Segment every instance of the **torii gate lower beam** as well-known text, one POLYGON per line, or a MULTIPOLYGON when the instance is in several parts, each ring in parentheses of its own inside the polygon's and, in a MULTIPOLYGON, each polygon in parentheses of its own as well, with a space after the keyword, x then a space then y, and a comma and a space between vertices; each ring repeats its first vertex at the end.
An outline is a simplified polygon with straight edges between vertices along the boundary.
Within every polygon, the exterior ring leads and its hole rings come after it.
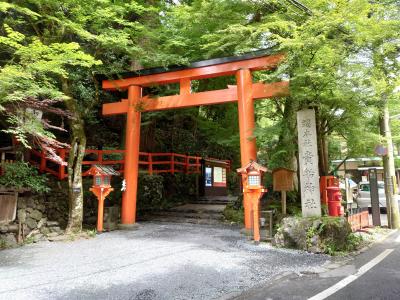
MULTIPOLYGON (((257 83, 252 83, 252 71, 256 70, 271 69, 275 67, 283 57, 280 53, 274 55, 249 58, 216 64, 210 64, 199 67, 189 67, 183 70, 165 72, 159 72, 142 76, 137 74, 125 79, 111 80, 103 80, 103 89, 114 90, 118 88, 128 90, 128 99, 120 102, 103 104, 103 115, 127 114, 125 157, 124 173, 126 184, 126 189, 123 194, 121 216, 121 223, 126 225, 136 223, 136 208, 139 160, 140 130, 141 112, 205 105, 217 104, 238 101, 241 161, 242 166, 257 158, 256 140, 253 135, 255 125, 254 118, 254 107, 253 100, 269 98, 289 95, 289 82, 278 82, 269 84, 257 83), (190 93, 190 80, 231 75, 236 75, 237 86, 231 86, 223 90, 209 91, 197 93, 190 93), (142 97, 142 87, 154 84, 163 84, 173 82, 180 82, 180 95, 153 98, 146 96, 142 97)), ((244 194, 245 225, 246 229, 251 229, 251 208, 246 194, 244 194)))

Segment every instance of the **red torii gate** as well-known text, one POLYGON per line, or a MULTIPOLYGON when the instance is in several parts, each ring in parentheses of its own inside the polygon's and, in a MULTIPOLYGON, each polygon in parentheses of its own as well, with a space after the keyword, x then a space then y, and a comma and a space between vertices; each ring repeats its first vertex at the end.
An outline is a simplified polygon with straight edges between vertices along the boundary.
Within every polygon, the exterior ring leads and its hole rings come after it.
MULTIPOLYGON (((283 58, 283 54, 267 54, 263 52, 255 52, 241 56, 207 60, 193 63, 187 67, 177 67, 170 69, 159 68, 143 70, 130 74, 125 79, 107 80, 102 80, 102 87, 106 90, 128 90, 128 99, 124 99, 120 102, 103 104, 103 115, 127 114, 124 176, 126 183, 126 189, 123 194, 121 216, 121 223, 127 225, 136 223, 136 210, 139 158, 141 113, 143 112, 195 106, 219 104, 238 101, 240 139, 241 165, 244 166, 257 158, 256 141, 253 135, 255 125, 253 100, 274 97, 285 96, 289 94, 288 81, 265 84, 252 82, 252 71, 274 69, 283 58), (191 93, 191 80, 195 80, 223 76, 236 75, 237 86, 230 86, 226 89, 191 93), (142 96, 142 88, 148 86, 159 85, 172 83, 180 83, 180 93, 177 95, 152 98, 148 96, 142 96)), ((251 209, 248 197, 244 193, 245 228, 250 229, 251 209)))

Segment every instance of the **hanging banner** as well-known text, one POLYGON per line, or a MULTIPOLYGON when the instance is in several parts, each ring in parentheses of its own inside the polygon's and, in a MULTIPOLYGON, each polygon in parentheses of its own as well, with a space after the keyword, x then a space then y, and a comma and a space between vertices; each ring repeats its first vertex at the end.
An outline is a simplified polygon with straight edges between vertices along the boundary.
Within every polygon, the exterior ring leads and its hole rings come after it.
POLYGON ((320 192, 319 181, 318 156, 317 147, 317 141, 315 117, 315 113, 313 109, 306 109, 297 112, 298 141, 299 153, 300 177, 301 193, 302 213, 303 217, 321 216, 320 192))

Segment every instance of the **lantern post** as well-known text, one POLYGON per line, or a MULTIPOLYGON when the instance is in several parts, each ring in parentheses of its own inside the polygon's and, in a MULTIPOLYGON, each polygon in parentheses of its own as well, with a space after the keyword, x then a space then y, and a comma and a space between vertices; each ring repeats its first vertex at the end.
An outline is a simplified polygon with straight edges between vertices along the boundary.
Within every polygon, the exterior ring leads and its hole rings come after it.
POLYGON ((236 170, 242 176, 243 188, 243 194, 246 195, 249 200, 252 211, 252 217, 253 239, 257 244, 260 240, 260 227, 259 223, 260 213, 260 200, 263 195, 267 191, 262 184, 262 179, 263 175, 268 169, 260 165, 256 161, 252 161, 245 166, 236 170))
POLYGON ((97 232, 101 233, 103 230, 104 204, 104 199, 114 190, 111 186, 111 176, 120 174, 111 167, 99 165, 93 165, 87 174, 93 175, 93 184, 90 190, 97 197, 98 201, 98 207, 97 228, 97 232))

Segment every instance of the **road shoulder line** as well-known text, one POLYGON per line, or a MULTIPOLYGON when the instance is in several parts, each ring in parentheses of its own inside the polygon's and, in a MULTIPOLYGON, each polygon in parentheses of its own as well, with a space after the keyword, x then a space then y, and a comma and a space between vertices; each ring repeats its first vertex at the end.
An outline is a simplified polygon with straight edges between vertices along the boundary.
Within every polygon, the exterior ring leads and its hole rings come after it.
POLYGON ((385 258, 392 252, 395 250, 393 249, 387 249, 367 263, 360 267, 358 271, 354 274, 346 277, 334 285, 328 288, 314 296, 308 299, 309 300, 322 300, 332 295, 352 282, 364 274, 371 269, 385 258))

